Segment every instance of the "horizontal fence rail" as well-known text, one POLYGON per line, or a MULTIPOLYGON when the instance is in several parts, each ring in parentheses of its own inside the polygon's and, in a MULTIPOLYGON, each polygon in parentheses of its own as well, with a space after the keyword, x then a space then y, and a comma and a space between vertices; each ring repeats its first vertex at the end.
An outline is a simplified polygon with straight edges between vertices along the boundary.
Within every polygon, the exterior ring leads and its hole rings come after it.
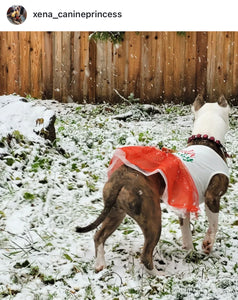
POLYGON ((35 98, 54 99, 64 102, 82 102, 99 103, 104 101, 112 103, 120 102, 122 97, 126 98, 130 96, 148 103, 176 102, 192 103, 197 93, 202 93, 209 101, 213 101, 223 93, 227 98, 237 104, 238 96, 238 32, 126 32, 123 41, 116 45, 112 42, 90 39, 90 32, 0 32, 0 94, 18 93, 22 96, 30 95, 35 98))

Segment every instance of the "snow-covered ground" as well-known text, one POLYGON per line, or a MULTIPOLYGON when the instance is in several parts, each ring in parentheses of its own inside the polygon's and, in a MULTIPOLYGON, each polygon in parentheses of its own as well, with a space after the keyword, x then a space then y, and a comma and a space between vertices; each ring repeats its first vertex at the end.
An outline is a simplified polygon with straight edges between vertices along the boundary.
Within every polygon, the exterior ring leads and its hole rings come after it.
POLYGON ((98 274, 94 273, 94 255, 93 232, 79 235, 75 231, 75 226, 88 224, 96 218, 103 206, 101 196, 102 188, 107 178, 106 173, 109 161, 115 148, 124 145, 149 145, 180 149, 186 145, 186 139, 190 136, 193 120, 189 106, 173 105, 150 106, 126 103, 114 106, 105 104, 97 105, 60 104, 55 101, 30 100, 33 104, 42 105, 56 112, 57 119, 55 124, 57 139, 53 146, 41 138, 34 139, 27 128, 22 128, 18 118, 5 119, 8 112, 4 111, 3 103, 15 101, 19 96, 0 96, 0 298, 13 299, 132 299, 238 299, 238 202, 237 198, 238 184, 238 165, 236 159, 238 150, 237 109, 233 107, 230 120, 231 127, 227 135, 226 148, 234 157, 229 159, 230 175, 230 187, 228 193, 222 199, 218 234, 213 252, 209 256, 202 254, 201 245, 207 225, 202 205, 198 219, 192 217, 193 239, 196 251, 189 253, 182 249, 181 235, 177 217, 162 204, 162 234, 154 255, 156 265, 165 271, 166 276, 157 278, 148 276, 140 263, 139 257, 143 244, 143 236, 137 224, 127 217, 116 232, 106 241, 106 254, 107 268, 98 274), (9 120, 11 126, 4 126, 9 120))

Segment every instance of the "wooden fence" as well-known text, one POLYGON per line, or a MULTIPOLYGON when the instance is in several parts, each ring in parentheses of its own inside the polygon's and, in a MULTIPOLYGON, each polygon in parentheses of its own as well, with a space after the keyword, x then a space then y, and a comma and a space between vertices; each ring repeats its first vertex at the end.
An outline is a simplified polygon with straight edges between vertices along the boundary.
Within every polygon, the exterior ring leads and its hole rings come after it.
POLYGON ((151 102, 158 103, 168 101, 191 103, 199 91, 210 100, 214 100, 222 93, 237 104, 238 96, 238 32, 188 32, 184 33, 170 32, 126 32, 123 43, 114 45, 110 42, 89 40, 89 32, 0 32, 0 94, 9 94, 14 92, 23 96, 28 95, 44 99, 56 99, 63 102, 72 101, 80 103, 84 102, 97 103, 104 101, 113 103, 122 101, 117 93, 126 98, 132 93, 143 102, 151 102))

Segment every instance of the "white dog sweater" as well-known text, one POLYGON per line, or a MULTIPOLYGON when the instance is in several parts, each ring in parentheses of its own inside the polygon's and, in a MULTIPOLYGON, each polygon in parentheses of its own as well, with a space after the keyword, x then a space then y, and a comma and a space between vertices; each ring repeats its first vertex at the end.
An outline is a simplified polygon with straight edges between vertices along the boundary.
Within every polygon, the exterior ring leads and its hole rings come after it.
POLYGON ((206 146, 200 145, 194 145, 186 148, 174 154, 180 158, 183 163, 185 164, 191 175, 193 179, 197 189, 199 196, 199 203, 202 203, 204 200, 205 193, 209 183, 212 177, 217 174, 223 174, 229 178, 229 172, 227 164, 224 161, 215 151, 210 148, 206 146))

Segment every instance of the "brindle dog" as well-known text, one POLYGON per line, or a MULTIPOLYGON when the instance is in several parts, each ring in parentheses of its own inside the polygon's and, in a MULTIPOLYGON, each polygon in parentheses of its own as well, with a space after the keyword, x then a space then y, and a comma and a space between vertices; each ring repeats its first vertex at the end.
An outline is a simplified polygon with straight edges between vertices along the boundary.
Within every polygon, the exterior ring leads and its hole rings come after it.
MULTIPOLYGON (((114 172, 106 183, 103 190, 104 208, 98 218, 91 224, 85 227, 77 227, 76 231, 81 233, 90 231, 96 228, 102 223, 101 228, 96 232, 94 237, 96 258, 95 271, 101 271, 106 265, 104 255, 104 244, 106 240, 120 225, 126 214, 133 218, 139 224, 144 236, 144 245, 141 260, 149 274, 154 275, 162 275, 154 266, 153 261, 153 251, 159 240, 161 232, 161 213, 160 200, 165 188, 165 181, 159 173, 150 176, 146 176, 139 172, 125 165, 123 165, 114 172)), ((201 95, 198 95, 194 103, 192 108, 195 118, 193 134, 200 133, 215 137, 223 142, 225 133, 228 129, 228 120, 229 106, 224 96, 220 97, 217 103, 205 103, 201 95), (213 106, 221 110, 217 120, 213 119, 213 124, 208 120, 209 116, 205 116, 206 108, 206 104, 210 110, 213 106), (204 130, 207 132, 199 132, 204 130)), ((217 174, 212 177, 205 193, 205 202, 206 212, 209 223, 209 227, 202 246, 205 253, 210 253, 214 243, 218 225, 218 217, 220 198, 226 192, 228 185, 228 178, 222 174, 217 174)), ((183 239, 183 247, 186 249, 193 249, 192 236, 190 228, 190 215, 188 212, 184 219, 180 218, 180 223, 183 239)), ((215 151, 226 161, 226 152, 223 146, 218 144, 211 140, 203 139, 195 139, 189 141, 188 145, 198 144, 207 146, 211 148, 215 151)))

